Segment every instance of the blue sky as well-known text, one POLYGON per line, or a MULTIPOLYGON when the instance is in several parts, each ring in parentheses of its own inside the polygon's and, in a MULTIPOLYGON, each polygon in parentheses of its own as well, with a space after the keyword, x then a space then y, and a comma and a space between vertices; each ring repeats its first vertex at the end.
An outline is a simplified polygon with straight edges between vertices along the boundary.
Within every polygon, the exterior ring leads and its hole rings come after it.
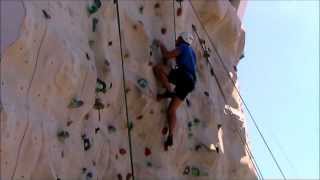
MULTIPOLYGON (((319 1, 305 0, 292 1, 254 0, 249 0, 243 22, 246 34, 245 58, 240 61, 239 70, 240 89, 249 107, 288 179, 298 178, 305 179, 319 179, 319 1)), ((282 178, 277 168, 248 116, 249 138, 253 153, 265 179, 273 179, 282 178)))

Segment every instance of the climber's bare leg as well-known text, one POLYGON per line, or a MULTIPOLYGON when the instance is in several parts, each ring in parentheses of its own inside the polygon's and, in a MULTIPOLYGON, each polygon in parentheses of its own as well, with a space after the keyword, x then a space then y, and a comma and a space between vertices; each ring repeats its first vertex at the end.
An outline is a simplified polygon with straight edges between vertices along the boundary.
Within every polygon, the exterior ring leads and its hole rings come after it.
POLYGON ((176 122, 176 112, 179 107, 182 103, 183 101, 181 100, 177 97, 173 97, 170 103, 168 108, 167 115, 169 127, 169 132, 168 139, 171 138, 171 143, 172 141, 173 133, 175 128, 176 122))
POLYGON ((158 64, 153 67, 153 69, 155 74, 157 78, 158 79, 159 79, 162 85, 163 86, 168 90, 166 91, 171 91, 171 86, 167 76, 168 76, 168 71, 165 65, 161 64, 158 64))

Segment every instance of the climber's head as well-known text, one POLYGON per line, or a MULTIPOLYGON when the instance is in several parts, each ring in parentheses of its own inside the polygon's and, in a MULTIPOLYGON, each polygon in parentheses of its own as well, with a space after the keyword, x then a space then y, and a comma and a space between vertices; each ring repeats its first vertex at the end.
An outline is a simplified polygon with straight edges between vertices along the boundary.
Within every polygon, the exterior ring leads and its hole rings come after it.
POLYGON ((176 45, 177 45, 183 42, 188 43, 190 45, 191 45, 194 39, 193 35, 191 34, 193 33, 187 32, 181 32, 176 41, 176 45))

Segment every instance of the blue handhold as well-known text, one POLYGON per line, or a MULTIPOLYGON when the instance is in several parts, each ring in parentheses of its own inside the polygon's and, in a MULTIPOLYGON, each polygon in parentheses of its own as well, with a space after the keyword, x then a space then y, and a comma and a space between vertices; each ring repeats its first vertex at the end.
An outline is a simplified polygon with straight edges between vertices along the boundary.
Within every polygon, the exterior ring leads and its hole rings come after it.
POLYGON ((145 79, 142 78, 137 81, 140 87, 145 88, 148 86, 148 81, 145 79))

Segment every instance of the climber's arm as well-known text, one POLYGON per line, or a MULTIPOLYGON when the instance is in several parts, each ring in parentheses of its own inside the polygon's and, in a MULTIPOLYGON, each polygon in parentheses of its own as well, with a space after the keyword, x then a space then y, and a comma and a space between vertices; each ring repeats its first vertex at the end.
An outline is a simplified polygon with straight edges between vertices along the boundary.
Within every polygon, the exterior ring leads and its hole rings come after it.
POLYGON ((166 48, 164 44, 158 40, 155 40, 156 44, 158 44, 160 48, 162 54, 164 58, 168 60, 169 59, 173 59, 177 57, 178 55, 179 57, 180 51, 178 48, 174 48, 176 49, 170 51, 166 48))
POLYGON ((160 44, 160 48, 163 55, 166 60, 171 59, 175 60, 176 57, 179 56, 180 52, 180 50, 176 48, 176 49, 169 51, 164 47, 166 46, 161 46, 160 44))

